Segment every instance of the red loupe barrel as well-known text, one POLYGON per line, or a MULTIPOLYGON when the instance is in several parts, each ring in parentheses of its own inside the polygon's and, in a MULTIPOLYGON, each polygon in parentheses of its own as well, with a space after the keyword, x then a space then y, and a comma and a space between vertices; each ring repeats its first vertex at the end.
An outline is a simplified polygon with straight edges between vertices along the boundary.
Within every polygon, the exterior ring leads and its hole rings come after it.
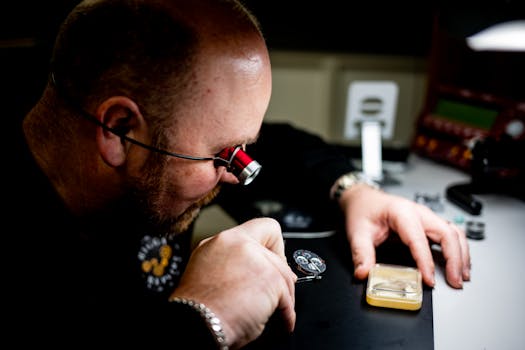
POLYGON ((262 167, 257 161, 253 159, 245 152, 240 147, 232 147, 224 149, 218 156, 220 158, 224 161, 226 161, 228 170, 234 174, 237 177, 241 184, 246 185, 250 184, 258 174, 262 167))

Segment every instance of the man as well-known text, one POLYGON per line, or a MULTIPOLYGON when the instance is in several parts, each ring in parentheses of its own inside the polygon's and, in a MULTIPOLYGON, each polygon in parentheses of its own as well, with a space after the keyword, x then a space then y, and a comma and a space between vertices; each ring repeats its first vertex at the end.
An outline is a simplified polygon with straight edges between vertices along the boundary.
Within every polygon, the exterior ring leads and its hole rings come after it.
MULTIPOLYGON (((9 208, 18 213, 28 213, 28 217, 16 222, 11 262, 14 275, 9 288, 15 299, 17 312, 11 317, 13 326, 31 331, 43 343, 59 345, 71 338, 74 342, 116 344, 140 342, 152 346, 240 348, 260 335, 270 317, 277 312, 289 332, 295 325, 294 286, 296 278, 287 263, 279 224, 271 218, 255 218, 205 240, 193 251, 189 250, 190 228, 201 207, 215 198, 221 184, 236 184, 246 179, 231 163, 239 158, 250 159, 242 150, 266 132, 260 128, 271 94, 271 71, 267 48, 254 19, 235 1, 204 0, 200 1, 170 0, 147 1, 87 0, 78 5, 66 20, 59 33, 53 54, 50 78, 39 101, 23 121, 23 136, 16 152, 17 162, 10 183, 16 191, 9 208)), ((346 226, 358 278, 364 278, 374 260, 374 247, 385 240, 392 228, 410 248, 427 284, 433 285, 433 265, 427 238, 441 244, 447 261, 447 278, 452 286, 461 287, 462 280, 469 278, 469 255, 464 235, 425 208, 406 200, 388 195, 358 181, 337 196, 347 220, 346 226)), ((326 175, 331 183, 344 172, 326 175)))

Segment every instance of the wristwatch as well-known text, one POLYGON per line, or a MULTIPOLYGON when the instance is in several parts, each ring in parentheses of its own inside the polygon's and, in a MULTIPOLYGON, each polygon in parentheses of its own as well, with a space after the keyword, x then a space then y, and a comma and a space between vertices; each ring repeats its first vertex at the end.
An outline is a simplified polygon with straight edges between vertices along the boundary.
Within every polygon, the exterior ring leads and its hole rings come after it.
POLYGON ((379 184, 371 179, 360 172, 350 172, 339 177, 335 182, 330 191, 330 198, 333 200, 338 200, 346 189, 348 189, 357 184, 365 184, 375 189, 380 189, 379 184))

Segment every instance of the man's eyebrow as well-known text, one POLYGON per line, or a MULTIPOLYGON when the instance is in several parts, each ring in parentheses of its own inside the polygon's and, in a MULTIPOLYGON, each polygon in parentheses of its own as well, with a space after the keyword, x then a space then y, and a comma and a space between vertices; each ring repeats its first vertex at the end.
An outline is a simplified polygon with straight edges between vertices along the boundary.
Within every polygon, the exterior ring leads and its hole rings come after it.
POLYGON ((235 146, 239 145, 243 145, 245 144, 247 145, 256 143, 259 138, 260 134, 260 131, 255 137, 246 139, 240 140, 234 143, 235 146))
POLYGON ((219 147, 219 151, 229 147, 243 145, 248 145, 256 143, 259 138, 260 134, 260 132, 259 131, 255 137, 246 139, 238 140, 232 143, 232 142, 226 143, 228 144, 223 144, 220 146, 219 147))
POLYGON ((244 142, 247 144, 251 144, 256 143, 259 138, 260 134, 260 132, 258 132, 256 136, 253 138, 249 139, 246 141, 244 142))

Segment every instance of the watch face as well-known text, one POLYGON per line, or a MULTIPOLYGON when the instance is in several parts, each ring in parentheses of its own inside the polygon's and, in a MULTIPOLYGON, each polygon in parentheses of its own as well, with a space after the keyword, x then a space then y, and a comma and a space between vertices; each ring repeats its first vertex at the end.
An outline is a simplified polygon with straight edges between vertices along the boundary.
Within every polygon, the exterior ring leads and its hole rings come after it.
POLYGON ((148 235, 143 237, 138 255, 137 256, 139 260, 142 274, 146 288, 155 292, 162 292, 168 289, 172 289, 177 283, 181 273, 182 264, 183 260, 180 253, 180 243, 165 237, 153 237, 148 235))

